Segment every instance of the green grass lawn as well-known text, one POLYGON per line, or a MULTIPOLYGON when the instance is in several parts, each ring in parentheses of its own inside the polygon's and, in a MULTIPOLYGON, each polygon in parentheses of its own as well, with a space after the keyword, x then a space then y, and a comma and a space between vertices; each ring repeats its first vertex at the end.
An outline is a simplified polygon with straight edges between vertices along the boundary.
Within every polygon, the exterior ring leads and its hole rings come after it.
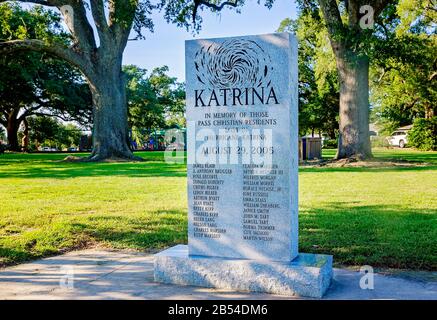
MULTIPOLYGON (((0 265, 8 265, 97 243, 119 248, 130 248, 150 250, 187 242, 186 167, 182 164, 166 164, 160 152, 137 153, 147 160, 142 163, 62 163, 65 154, 6 154, 0 156, 0 265)), ((377 267, 384 267, 437 270, 437 152, 420 152, 409 150, 392 150, 378 149, 373 152, 377 158, 428 162, 428 166, 381 168, 344 168, 304 167, 300 169, 300 251, 305 252, 333 254, 336 265, 360 265, 367 264, 377 267)), ((323 155, 328 158, 334 155, 334 150, 326 150, 323 155)))

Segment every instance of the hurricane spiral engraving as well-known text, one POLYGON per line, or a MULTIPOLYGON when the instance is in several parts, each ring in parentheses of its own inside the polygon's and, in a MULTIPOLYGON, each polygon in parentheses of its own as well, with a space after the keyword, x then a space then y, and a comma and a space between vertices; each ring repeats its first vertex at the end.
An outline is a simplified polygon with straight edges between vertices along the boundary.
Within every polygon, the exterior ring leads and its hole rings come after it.
POLYGON ((215 88, 232 88, 265 87, 270 86, 271 82, 272 65, 270 56, 254 41, 237 39, 239 40, 228 40, 220 44, 215 43, 208 46, 205 46, 196 52, 194 61, 198 80, 203 84, 215 88))

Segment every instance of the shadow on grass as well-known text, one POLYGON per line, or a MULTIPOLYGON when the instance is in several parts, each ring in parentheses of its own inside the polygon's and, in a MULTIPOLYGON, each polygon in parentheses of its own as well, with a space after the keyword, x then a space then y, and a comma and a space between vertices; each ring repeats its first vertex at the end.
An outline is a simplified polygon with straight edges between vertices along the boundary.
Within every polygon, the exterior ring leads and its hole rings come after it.
MULTIPOLYGON (((299 251, 309 253, 333 254, 335 265, 370 265, 374 267, 429 270, 437 270, 437 210, 411 209, 395 205, 380 205, 360 206, 358 202, 331 202, 317 207, 300 206, 299 223, 299 251)), ((88 239, 92 243, 104 243, 116 248, 130 248, 151 251, 187 242, 187 213, 184 209, 155 211, 144 215, 130 216, 117 215, 89 216, 63 222, 68 233, 63 235, 64 239, 58 239, 58 250, 38 251, 25 247, 0 248, 0 256, 3 263, 9 265, 74 249, 77 244, 73 241, 69 247, 64 244, 73 239, 88 239)), ((45 248, 45 242, 50 240, 50 226, 44 235, 38 233, 26 240, 45 248)))
POLYGON ((43 162, 24 162, 19 165, 15 164, 6 164, 10 166, 1 170, 2 163, 0 163, 0 178, 32 178, 30 179, 47 178, 64 179, 68 178, 81 177, 121 176, 138 177, 155 177, 159 176, 166 177, 179 177, 186 176, 186 168, 185 164, 168 164, 164 162, 150 162, 133 163, 129 162, 123 163, 67 163, 56 161, 45 161, 43 162))
MULTIPOLYGON (((0 159, 0 179, 5 178, 25 178, 34 179, 45 178, 64 179, 78 177, 91 177, 114 176, 137 177, 186 177, 186 163, 176 164, 166 163, 159 156, 154 158, 146 158, 145 162, 98 163, 68 163, 57 160, 35 159, 20 160, 16 159, 0 159)), ((415 165, 413 163, 409 166, 381 167, 300 167, 298 172, 307 173, 340 172, 375 172, 416 171, 437 170, 437 165, 415 165)))
MULTIPOLYGON (((375 160, 394 160, 401 161, 420 162, 424 162, 431 163, 437 166, 437 152, 433 151, 420 151, 412 149, 405 149, 393 148, 389 149, 383 148, 374 148, 372 151, 375 160)), ((323 149, 322 151, 324 160, 331 160, 335 156, 337 149, 323 149)))
POLYGON ((437 165, 437 152, 425 152, 415 151, 411 152, 411 151, 406 150, 404 151, 396 151, 384 153, 380 152, 375 152, 375 157, 378 159, 390 160, 394 160, 414 162, 423 162, 432 163, 433 165, 437 165))
POLYGON ((437 270, 437 210, 428 210, 408 209, 395 205, 382 205, 360 206, 353 203, 343 202, 332 202, 318 208, 301 208, 299 215, 300 232, 299 236, 300 252, 333 254, 336 265, 370 265, 374 267, 384 267, 429 270, 437 270))
MULTIPOLYGON (((138 152, 134 154, 143 157, 144 162, 107 162, 103 163, 69 162, 62 161, 69 154, 5 154, 0 157, 0 178, 29 178, 33 179, 44 178, 49 178, 62 179, 78 177, 124 176, 133 177, 154 177, 158 176, 167 177, 177 177, 186 176, 186 166, 184 162, 180 163, 166 163, 164 160, 164 152, 138 152)), ((86 157, 88 154, 77 154, 80 156, 86 157)), ((171 158, 174 160, 179 158, 171 158)))
POLYGON ((118 215, 90 217, 85 221, 77 222, 73 223, 72 225, 76 232, 84 233, 96 241, 109 243, 111 246, 121 248, 133 248, 141 250, 162 248, 168 246, 187 242, 187 234, 188 230, 187 221, 187 212, 182 210, 160 210, 154 212, 150 215, 143 217, 123 217, 118 215))
MULTIPOLYGON (((429 270, 437 270, 437 212, 433 210, 403 208, 396 205, 387 205, 361 206, 357 203, 351 202, 332 202, 316 208, 301 208, 300 215, 300 231, 299 236, 300 252, 332 254, 337 265, 370 265, 375 267, 429 270)), ((180 210, 157 211, 149 218, 110 216, 90 217, 85 221, 73 225, 74 229, 100 242, 105 242, 116 248, 154 249, 163 248, 178 244, 187 242, 187 220, 186 211, 180 210)))
POLYGON ((63 228, 66 232, 54 239, 56 231, 51 224, 44 232, 35 233, 27 236, 25 242, 9 247, 3 247, 0 240, 0 267, 21 263, 39 258, 46 257, 77 249, 81 249, 97 242, 107 244, 114 248, 129 248, 149 251, 187 242, 187 212, 183 210, 158 210, 139 216, 132 216, 126 217, 122 215, 89 216, 63 222, 63 228))
POLYGON ((416 165, 415 166, 413 162, 410 166, 398 166, 376 167, 317 167, 299 167, 299 172, 308 173, 313 173, 334 172, 378 172, 382 173, 386 172, 405 171, 418 171, 437 170, 437 165, 416 165))
POLYGON ((23 262, 27 261, 32 258, 36 258, 39 256, 35 256, 29 255, 29 253, 24 249, 19 249, 4 247, 0 246, 0 267, 4 267, 11 264, 16 263, 23 262))

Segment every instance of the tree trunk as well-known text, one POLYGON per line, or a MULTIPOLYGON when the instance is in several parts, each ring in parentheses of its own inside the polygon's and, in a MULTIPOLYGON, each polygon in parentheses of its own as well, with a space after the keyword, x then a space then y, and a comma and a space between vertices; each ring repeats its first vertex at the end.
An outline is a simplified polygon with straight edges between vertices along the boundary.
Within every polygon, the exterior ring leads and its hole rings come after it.
POLYGON ((97 71, 89 82, 93 100, 93 150, 89 160, 92 161, 98 161, 110 158, 119 158, 137 160, 142 160, 138 157, 135 157, 129 147, 126 94, 124 74, 121 69, 121 58, 119 63, 114 64, 109 61, 96 67, 97 71))
POLYGON ((26 152, 30 151, 29 150, 29 126, 28 122, 26 118, 24 118, 23 121, 24 128, 23 132, 22 145, 22 150, 26 152))
POLYGON ((431 105, 427 104, 426 106, 425 104, 425 119, 429 119, 433 118, 435 114, 434 109, 435 107, 431 105))
POLYGON ((369 62, 368 57, 358 54, 339 45, 334 51, 336 56, 337 66, 340 82, 340 99, 339 134, 338 147, 336 159, 349 158, 364 159, 372 157, 369 131, 369 62))
POLYGON ((14 110, 9 113, 8 117, 7 130, 7 136, 8 140, 9 150, 19 152, 21 151, 18 139, 18 132, 20 124, 20 122, 17 118, 17 112, 14 110))

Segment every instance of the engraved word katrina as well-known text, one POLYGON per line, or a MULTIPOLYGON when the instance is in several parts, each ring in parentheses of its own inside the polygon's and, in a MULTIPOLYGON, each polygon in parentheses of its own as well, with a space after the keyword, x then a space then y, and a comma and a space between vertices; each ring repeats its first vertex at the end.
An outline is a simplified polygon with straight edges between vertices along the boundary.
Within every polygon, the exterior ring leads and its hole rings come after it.
POLYGON ((194 64, 198 81, 209 89, 203 89, 195 90, 195 107, 228 106, 246 106, 258 104, 279 104, 276 93, 272 85, 271 77, 273 69, 270 56, 265 52, 259 44, 251 40, 234 39, 225 41, 220 44, 215 43, 201 47, 195 54, 194 64))

